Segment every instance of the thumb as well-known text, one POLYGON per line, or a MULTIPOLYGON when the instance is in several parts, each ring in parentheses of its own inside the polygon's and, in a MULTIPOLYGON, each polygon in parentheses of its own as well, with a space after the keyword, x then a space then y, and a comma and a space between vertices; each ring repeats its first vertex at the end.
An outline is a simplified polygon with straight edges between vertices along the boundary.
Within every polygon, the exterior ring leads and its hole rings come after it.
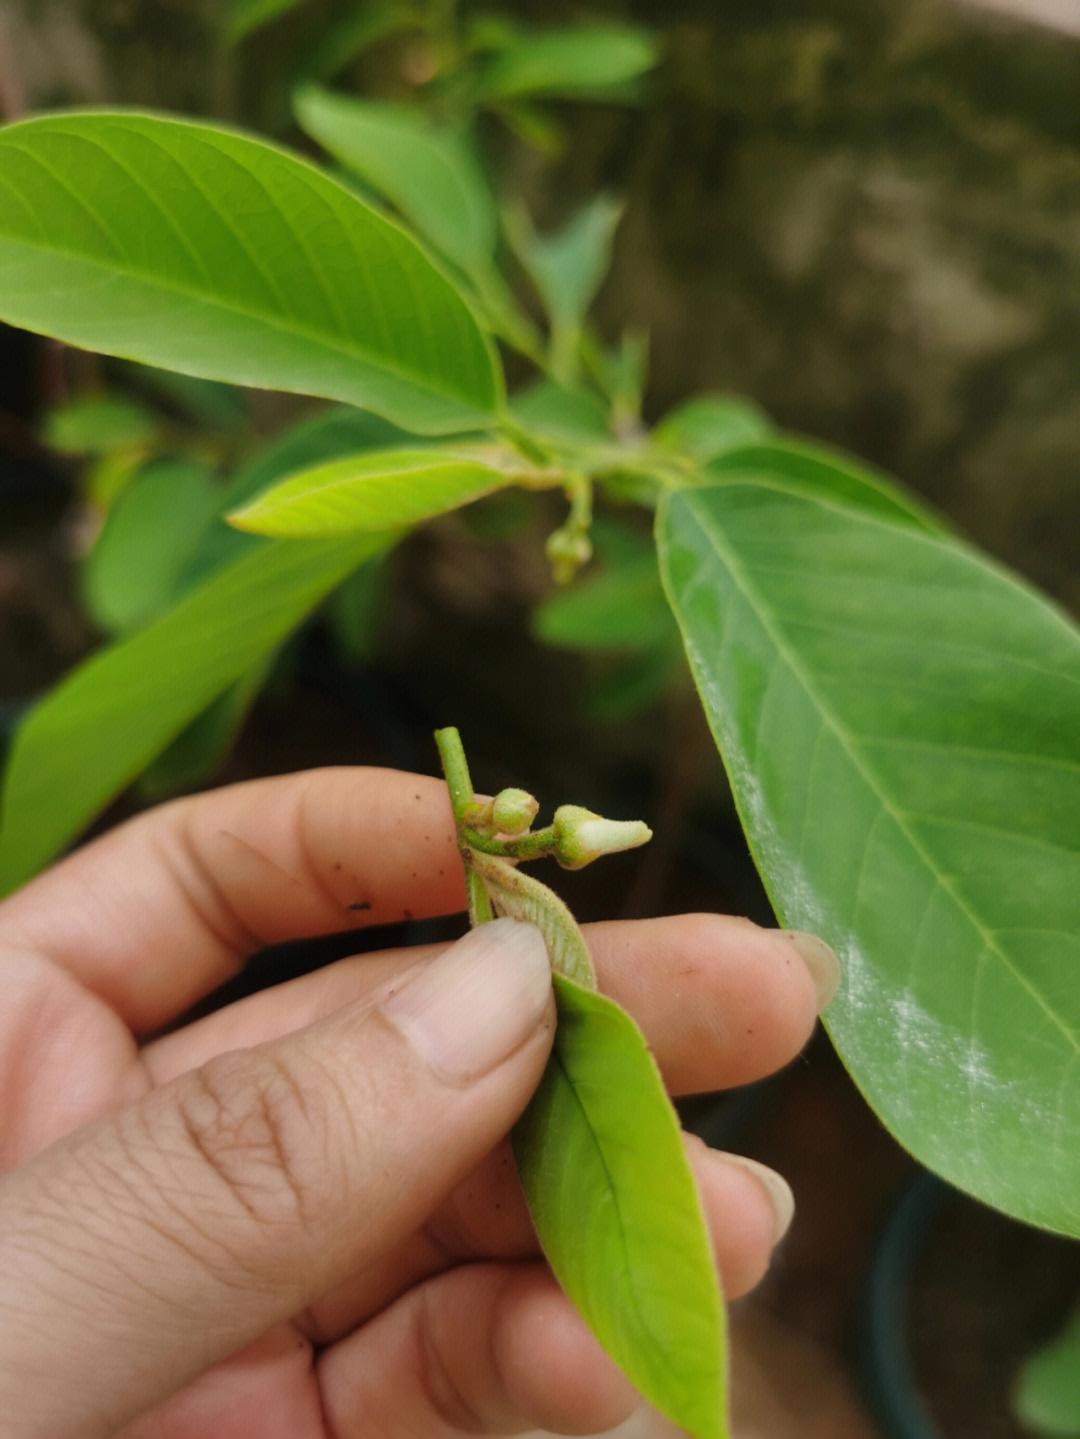
POLYGON ((302 1309, 336 1281, 398 1244, 510 1128, 542 1074, 555 1024, 545 941, 533 926, 500 919, 472 932, 433 961, 398 978, 396 985, 280 1041, 219 1057, 127 1108, 69 1135, 0 1182, 0 1308, 7 1336, 0 1367, 0 1434, 48 1434, 51 1439, 108 1435, 218 1361, 302 1309))

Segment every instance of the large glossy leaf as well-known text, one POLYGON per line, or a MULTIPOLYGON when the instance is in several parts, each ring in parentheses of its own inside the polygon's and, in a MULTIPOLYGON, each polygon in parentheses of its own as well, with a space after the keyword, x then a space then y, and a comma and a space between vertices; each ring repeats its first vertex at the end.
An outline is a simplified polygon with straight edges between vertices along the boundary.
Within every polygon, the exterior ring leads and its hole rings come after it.
POLYGON ((979 1198, 1025 1221, 1080 1235, 1080 634, 1048 602, 957 541, 793 492, 731 484, 670 494, 660 509, 657 532, 664 581, 758 866, 783 924, 821 934, 840 954, 846 982, 826 1015, 829 1031, 855 1079, 887 1126, 928 1167, 979 1198))
POLYGON ((261 141, 210 126, 143 114, 77 113, 28 120, 0 130, 0 318, 72 344, 211 379, 340 399, 384 415, 423 434, 465 428, 491 416, 501 394, 493 354, 464 300, 410 237, 316 167, 261 141))
POLYGON ((0 800, 0 892, 5 892, 29 877, 77 835, 84 825, 220 694, 259 665, 318 602, 366 557, 388 543, 385 535, 344 541, 280 541, 264 543, 215 575, 146 628, 100 652, 68 676, 29 713, 14 738, 0 800))
POLYGON ((431 122, 416 107, 358 100, 307 84, 294 95, 294 111, 300 126, 338 161, 389 201, 436 252, 455 262, 466 274, 486 273, 492 265, 499 225, 496 201, 472 145, 464 135, 431 122))
POLYGON ((314 467, 284 480, 228 516, 234 526, 257 534, 285 536, 326 536, 411 526, 530 476, 528 465, 499 463, 492 446, 490 458, 462 451, 445 451, 433 447, 367 452, 314 467))
POLYGON ((559 1011, 554 1048, 541 1083, 513 1134, 515 1157, 538 1236, 557 1278, 606 1349, 649 1401, 697 1439, 719 1439, 726 1434, 724 1319, 709 1238, 676 1117, 645 1041, 633 1022, 612 1000, 553 975, 559 1011))

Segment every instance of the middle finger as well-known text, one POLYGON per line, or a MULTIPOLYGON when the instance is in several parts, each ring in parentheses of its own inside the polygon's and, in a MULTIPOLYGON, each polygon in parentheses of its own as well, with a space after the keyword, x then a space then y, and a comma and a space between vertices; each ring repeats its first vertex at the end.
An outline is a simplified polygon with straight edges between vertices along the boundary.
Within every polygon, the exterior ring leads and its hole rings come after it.
MULTIPOLYGON (((745 1084, 775 1071, 795 1057, 811 1035, 819 1000, 812 977, 795 947, 782 933, 727 916, 699 914, 646 920, 605 922, 584 927, 602 990, 626 1008, 640 1025, 672 1094, 688 1094, 745 1084)), ((236 1002, 145 1046, 141 1054, 154 1083, 161 1084, 221 1053, 266 1042, 303 1027, 391 983, 412 966, 429 962, 445 945, 427 945, 351 957, 236 1002)))

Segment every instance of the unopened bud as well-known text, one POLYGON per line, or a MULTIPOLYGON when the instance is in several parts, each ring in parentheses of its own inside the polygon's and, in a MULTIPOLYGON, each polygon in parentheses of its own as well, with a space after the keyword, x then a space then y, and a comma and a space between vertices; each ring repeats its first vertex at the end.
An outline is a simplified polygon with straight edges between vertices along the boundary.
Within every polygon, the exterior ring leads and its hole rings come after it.
POLYGON ((531 795, 520 789, 508 788, 499 792, 493 800, 491 814, 493 824, 498 833, 509 835, 520 835, 528 830, 539 809, 538 801, 531 795))
POLYGON ((563 527, 551 533, 546 540, 545 549, 555 582, 560 585, 568 583, 580 568, 592 558, 593 548, 587 534, 579 530, 563 527))
POLYGON ((555 836, 554 856, 563 868, 574 869, 581 868, 603 854, 614 853, 640 846, 653 837, 651 831, 642 821, 619 821, 606 819, 578 806, 564 805, 556 810, 553 821, 555 836))

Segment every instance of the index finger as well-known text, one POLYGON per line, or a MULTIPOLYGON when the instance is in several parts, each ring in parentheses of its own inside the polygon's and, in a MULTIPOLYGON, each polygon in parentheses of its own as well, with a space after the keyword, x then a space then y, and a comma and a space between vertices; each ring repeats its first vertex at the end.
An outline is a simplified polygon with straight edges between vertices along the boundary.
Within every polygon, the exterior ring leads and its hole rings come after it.
POLYGON ((113 1006, 135 1033, 156 1029, 228 979, 260 947, 308 936, 457 912, 465 907, 464 882, 447 788, 441 780, 374 768, 337 768, 248 782, 172 802, 133 819, 64 860, 0 904, 0 942, 44 954, 113 1006))

